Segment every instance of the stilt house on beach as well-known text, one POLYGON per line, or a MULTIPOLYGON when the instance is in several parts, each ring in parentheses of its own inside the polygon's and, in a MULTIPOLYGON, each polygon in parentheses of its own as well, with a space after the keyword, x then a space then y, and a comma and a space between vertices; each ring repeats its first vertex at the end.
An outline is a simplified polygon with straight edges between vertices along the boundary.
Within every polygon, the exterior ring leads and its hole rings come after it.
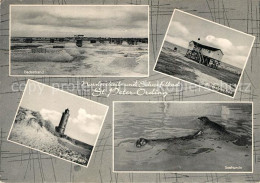
POLYGON ((220 64, 222 58, 224 54, 221 49, 205 45, 195 41, 190 41, 189 44, 188 49, 185 56, 186 57, 190 59, 194 60, 197 62, 215 69, 217 69, 220 64))

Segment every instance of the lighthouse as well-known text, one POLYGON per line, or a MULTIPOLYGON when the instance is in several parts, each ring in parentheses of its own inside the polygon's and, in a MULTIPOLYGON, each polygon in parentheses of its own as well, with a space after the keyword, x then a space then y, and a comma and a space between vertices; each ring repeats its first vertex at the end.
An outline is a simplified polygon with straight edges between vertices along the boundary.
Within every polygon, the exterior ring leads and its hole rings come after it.
POLYGON ((65 129, 68 121, 69 115, 70 117, 69 110, 70 109, 66 109, 63 113, 58 127, 57 125, 55 128, 56 132, 57 132, 61 135, 64 135, 65 129))

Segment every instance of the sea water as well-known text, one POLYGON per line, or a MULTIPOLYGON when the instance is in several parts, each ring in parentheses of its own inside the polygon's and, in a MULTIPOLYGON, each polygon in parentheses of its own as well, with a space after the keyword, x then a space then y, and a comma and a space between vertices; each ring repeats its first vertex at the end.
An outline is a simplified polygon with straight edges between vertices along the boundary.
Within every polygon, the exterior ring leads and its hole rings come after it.
POLYGON ((154 103, 116 103, 114 113, 114 166, 116 171, 251 171, 252 138, 251 104, 208 104, 154 103), (206 116, 211 120, 225 127, 229 132, 250 140, 245 144, 241 145, 237 145, 227 140, 216 132, 209 132, 204 134, 201 138, 189 140, 173 142, 160 142, 146 145, 138 149, 135 144, 137 139, 141 138, 152 139, 160 139, 177 137, 181 137, 193 134, 203 126, 198 117, 206 116), (237 167, 237 169, 229 169, 224 167, 237 167))

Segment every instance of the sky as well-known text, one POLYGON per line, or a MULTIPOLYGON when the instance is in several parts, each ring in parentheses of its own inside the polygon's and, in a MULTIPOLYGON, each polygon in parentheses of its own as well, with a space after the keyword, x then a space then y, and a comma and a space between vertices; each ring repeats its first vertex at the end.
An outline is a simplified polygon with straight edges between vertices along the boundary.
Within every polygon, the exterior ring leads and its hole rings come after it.
POLYGON ((31 81, 28 82, 24 95, 22 99, 21 106, 31 110, 40 112, 44 120, 50 120, 54 126, 58 126, 62 115, 66 108, 69 108, 70 112, 70 116, 66 127, 65 134, 73 138, 89 144, 93 146, 95 142, 106 114, 108 107, 80 97, 73 95, 69 93, 63 92, 54 88, 31 81))
POLYGON ((125 37, 148 38, 148 6, 11 6, 11 36, 16 37, 66 37, 64 36, 72 37, 77 34, 84 35, 87 37, 125 37))
POLYGON ((237 67, 243 69, 247 59, 252 43, 254 39, 253 37, 245 34, 216 24, 182 12, 177 10, 176 9, 170 26, 166 37, 166 41, 170 42, 188 49, 188 43, 192 40, 197 41, 203 44, 221 49, 224 55, 221 61, 237 67), (197 39, 200 38, 200 41, 197 39))

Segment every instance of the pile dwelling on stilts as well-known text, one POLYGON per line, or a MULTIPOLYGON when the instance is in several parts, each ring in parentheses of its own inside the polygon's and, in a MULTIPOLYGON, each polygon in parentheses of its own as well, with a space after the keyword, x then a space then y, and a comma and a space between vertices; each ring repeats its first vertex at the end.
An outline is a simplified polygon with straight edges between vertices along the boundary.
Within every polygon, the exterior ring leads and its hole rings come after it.
POLYGON ((216 48, 199 43, 195 41, 190 41, 189 44, 189 46, 185 56, 186 57, 206 66, 208 66, 212 68, 217 69, 220 64, 222 58, 224 54, 223 53, 221 49, 216 48))

